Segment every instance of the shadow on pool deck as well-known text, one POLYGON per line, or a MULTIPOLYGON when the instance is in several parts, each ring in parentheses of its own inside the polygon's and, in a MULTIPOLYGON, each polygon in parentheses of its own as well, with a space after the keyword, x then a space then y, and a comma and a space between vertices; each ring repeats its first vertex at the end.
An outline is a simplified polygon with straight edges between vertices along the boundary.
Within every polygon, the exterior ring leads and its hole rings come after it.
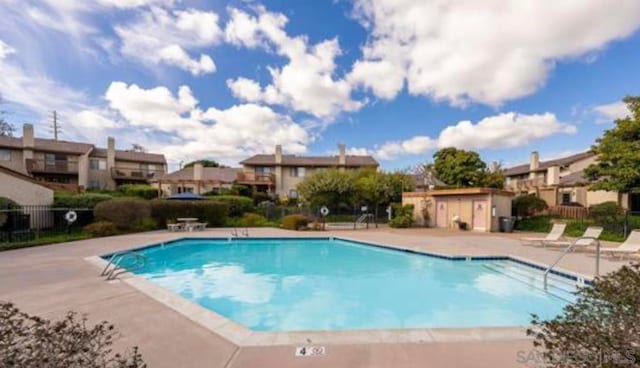
MULTIPOLYGON (((115 344, 118 349, 135 345, 139 346, 150 368, 163 367, 432 367, 468 366, 473 367, 525 367, 518 360, 518 351, 528 352, 533 348, 528 338, 506 340, 453 342, 342 344, 326 344, 326 356, 301 358, 295 357, 294 346, 289 345, 240 348, 140 292, 121 281, 107 282, 98 277, 100 270, 83 258, 178 238, 185 234, 161 232, 146 233, 86 240, 0 253, 0 299, 12 301, 25 311, 50 318, 57 318, 69 310, 87 313, 90 321, 107 320, 115 324, 122 335, 115 344)), ((425 229, 398 230, 385 228, 364 231, 296 232, 263 228, 250 230, 250 236, 337 236, 447 254, 482 255, 513 255, 541 263, 549 263, 559 255, 558 251, 523 246, 516 240, 528 234, 482 234, 425 229)), ((558 265, 563 269, 588 275, 593 273, 595 258, 590 254, 571 253, 558 265)), ((229 229, 213 229, 206 232, 187 234, 191 236, 214 237, 226 237, 230 235, 229 229)), ((625 263, 602 259, 601 269, 603 273, 616 269, 625 263)))

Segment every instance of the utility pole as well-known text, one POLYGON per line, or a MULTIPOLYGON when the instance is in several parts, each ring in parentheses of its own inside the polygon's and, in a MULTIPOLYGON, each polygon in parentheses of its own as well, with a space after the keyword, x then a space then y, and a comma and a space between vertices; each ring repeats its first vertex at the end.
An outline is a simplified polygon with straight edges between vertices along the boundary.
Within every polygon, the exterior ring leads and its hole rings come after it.
POLYGON ((54 140, 58 141, 58 136, 61 131, 61 127, 59 126, 58 119, 58 115, 56 110, 55 109, 52 113, 52 122, 51 129, 54 136, 54 140))

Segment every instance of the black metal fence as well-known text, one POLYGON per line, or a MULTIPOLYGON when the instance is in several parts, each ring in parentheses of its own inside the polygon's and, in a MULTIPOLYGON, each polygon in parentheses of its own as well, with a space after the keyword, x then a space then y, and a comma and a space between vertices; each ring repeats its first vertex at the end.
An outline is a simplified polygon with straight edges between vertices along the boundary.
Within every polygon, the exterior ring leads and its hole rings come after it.
POLYGON ((0 243, 16 243, 29 242, 44 236, 69 233, 78 232, 86 225, 93 222, 93 210, 88 208, 57 208, 50 206, 21 206, 16 208, 0 209, 0 243))
POLYGON ((594 225, 601 226, 605 232, 618 235, 621 239, 625 239, 633 229, 640 229, 640 212, 627 210, 622 215, 600 218, 594 218, 590 216, 582 216, 572 219, 577 222, 583 224, 583 226, 594 225))
MULTIPOLYGON (((339 207, 328 207, 329 213, 326 217, 326 222, 355 222, 358 218, 364 214, 370 214, 373 222, 380 224, 388 222, 387 206, 363 206, 349 207, 344 205, 339 207)), ((320 211, 321 207, 299 206, 282 206, 271 205, 267 206, 258 206, 257 211, 268 219, 272 221, 280 220, 284 216, 295 214, 302 214, 309 218, 321 220, 322 216, 320 211)))

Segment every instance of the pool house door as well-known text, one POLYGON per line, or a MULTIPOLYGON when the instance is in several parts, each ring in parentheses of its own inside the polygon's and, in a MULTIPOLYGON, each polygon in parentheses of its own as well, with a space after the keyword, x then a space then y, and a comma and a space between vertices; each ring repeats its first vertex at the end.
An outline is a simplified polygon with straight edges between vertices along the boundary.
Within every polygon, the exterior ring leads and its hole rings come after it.
POLYGON ((437 202, 436 203, 436 226, 440 228, 447 228, 448 226, 448 219, 447 215, 448 209, 448 203, 445 201, 439 201, 437 202))
POLYGON ((480 231, 486 231, 487 227, 487 201, 483 200, 479 200, 477 201, 473 201, 473 230, 480 231))

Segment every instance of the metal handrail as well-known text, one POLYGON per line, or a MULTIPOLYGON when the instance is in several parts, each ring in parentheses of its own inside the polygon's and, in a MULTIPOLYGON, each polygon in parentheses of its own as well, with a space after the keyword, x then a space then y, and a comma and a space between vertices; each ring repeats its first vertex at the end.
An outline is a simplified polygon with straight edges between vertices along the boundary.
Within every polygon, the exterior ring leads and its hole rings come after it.
POLYGON ((548 279, 548 275, 551 271, 560 261, 565 255, 575 247, 576 243, 580 240, 586 239, 590 239, 594 241, 596 245, 596 256, 595 277, 599 276, 600 256, 600 242, 598 238, 594 237, 580 237, 573 241, 552 264, 548 266, 543 275, 544 279, 544 289, 547 290, 548 279))
POLYGON ((143 255, 135 251, 126 251, 114 253, 100 275, 101 276, 106 276, 106 280, 113 280, 119 275, 128 271, 134 271, 144 267, 146 263, 146 256, 143 255), (135 257, 136 261, 130 269, 124 269, 119 265, 122 260, 127 256, 131 256, 135 257), (113 266, 110 270, 110 266, 113 266), (120 272, 116 272, 119 270, 120 268, 120 272))

